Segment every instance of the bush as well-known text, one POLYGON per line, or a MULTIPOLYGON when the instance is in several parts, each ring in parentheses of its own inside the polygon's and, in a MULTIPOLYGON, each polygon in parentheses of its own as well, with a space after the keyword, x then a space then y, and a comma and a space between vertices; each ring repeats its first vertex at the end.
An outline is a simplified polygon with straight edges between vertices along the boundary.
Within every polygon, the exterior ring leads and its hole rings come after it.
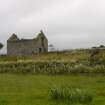
POLYGON ((77 103, 86 104, 92 102, 93 98, 93 97, 94 96, 87 91, 82 90, 84 89, 74 88, 67 87, 63 88, 62 87, 60 88, 52 88, 50 91, 50 93, 51 99, 57 101, 61 102, 64 101, 62 102, 77 103))

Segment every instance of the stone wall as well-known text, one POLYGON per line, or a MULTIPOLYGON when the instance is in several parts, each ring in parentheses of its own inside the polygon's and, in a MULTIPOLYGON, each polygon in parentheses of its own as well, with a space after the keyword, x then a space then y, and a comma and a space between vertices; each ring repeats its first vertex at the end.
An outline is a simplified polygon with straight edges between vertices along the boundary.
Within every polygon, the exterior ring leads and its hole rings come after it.
POLYGON ((24 56, 31 55, 43 52, 48 52, 48 43, 47 39, 44 39, 44 43, 43 47, 42 44, 41 39, 20 39, 22 40, 17 40, 9 41, 8 39, 7 44, 7 55, 12 56, 24 56))

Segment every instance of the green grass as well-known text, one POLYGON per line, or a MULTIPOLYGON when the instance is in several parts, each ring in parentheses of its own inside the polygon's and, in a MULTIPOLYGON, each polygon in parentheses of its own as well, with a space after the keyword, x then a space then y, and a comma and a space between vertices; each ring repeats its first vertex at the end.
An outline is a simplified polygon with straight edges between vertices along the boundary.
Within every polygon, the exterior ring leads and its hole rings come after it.
MULTIPOLYGON (((66 52, 56 53, 58 52, 53 53, 41 54, 33 56, 27 57, 18 57, 0 56, 0 105, 105 105, 105 77, 100 75, 105 74, 105 51, 101 54, 99 61, 95 61, 94 65, 90 65, 89 57, 91 52, 87 51, 77 51, 75 50, 71 52, 66 52), (74 100, 74 99, 78 100, 77 96, 78 94, 79 93, 74 94, 75 90, 76 89, 80 89, 81 91, 79 94, 79 99, 81 99, 81 95, 82 96, 86 98, 85 102, 87 103, 78 103, 80 102, 75 103, 75 102, 71 103, 67 103, 60 101, 53 100, 51 97, 51 89, 56 89, 60 90, 60 94, 62 94, 62 88, 63 86, 63 91, 67 96, 71 94, 73 95, 72 99, 74 100), (68 87, 75 89, 71 91, 68 90, 64 92, 67 87, 68 87), (92 100, 90 103, 86 102, 88 99, 87 100, 88 95, 92 100), (82 93, 83 89, 86 93, 82 93), (82 73, 86 74, 83 76, 82 73), (88 76, 85 75, 89 74, 88 76), (67 93, 70 92, 70 94, 67 93), (60 74, 62 75, 57 75, 60 74), (71 75, 74 74, 76 75, 71 75)), ((64 101, 67 97, 65 95, 64 101)))
POLYGON ((58 61, 74 61, 72 62, 79 61, 88 60, 89 54, 91 53, 84 51, 75 51, 75 50, 71 52, 57 52, 59 53, 55 52, 51 53, 52 52, 47 53, 43 53, 31 56, 23 56, 25 57, 21 56, 5 56, 7 55, 3 56, 0 56, 0 62, 11 61, 24 61, 25 59, 25 61, 29 60, 34 61, 55 61, 53 60, 58 61))
MULTIPOLYGON (((51 98, 50 93, 50 89, 54 87, 66 87, 79 88, 85 90, 90 93, 93 94, 93 99, 92 103, 86 104, 87 105, 105 105, 105 77, 99 76, 78 76, 68 75, 56 76, 38 75, 27 75, 9 74, 0 74, 0 105, 68 105, 64 103, 57 103, 53 100, 51 98)), ((72 104, 75 105, 86 105, 84 104, 72 104)))
POLYGON ((90 104, 93 100, 93 95, 89 93, 90 92, 79 88, 69 87, 59 87, 61 88, 56 87, 55 88, 51 88, 51 96, 52 100, 56 101, 56 102, 60 101, 60 103, 64 102, 65 104, 69 103, 70 104, 74 104, 78 103, 83 104, 90 104))

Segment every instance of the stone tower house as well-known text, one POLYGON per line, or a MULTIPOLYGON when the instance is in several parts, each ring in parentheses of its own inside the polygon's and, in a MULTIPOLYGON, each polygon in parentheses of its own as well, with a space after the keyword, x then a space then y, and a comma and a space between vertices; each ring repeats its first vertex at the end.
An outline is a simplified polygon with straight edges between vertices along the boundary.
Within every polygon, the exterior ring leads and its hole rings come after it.
POLYGON ((12 56, 25 56, 41 53, 48 52, 48 41, 46 37, 43 32, 44 31, 40 31, 40 32, 37 36, 36 38, 30 39, 20 39, 16 36, 18 35, 13 34, 7 41, 7 55, 12 56))

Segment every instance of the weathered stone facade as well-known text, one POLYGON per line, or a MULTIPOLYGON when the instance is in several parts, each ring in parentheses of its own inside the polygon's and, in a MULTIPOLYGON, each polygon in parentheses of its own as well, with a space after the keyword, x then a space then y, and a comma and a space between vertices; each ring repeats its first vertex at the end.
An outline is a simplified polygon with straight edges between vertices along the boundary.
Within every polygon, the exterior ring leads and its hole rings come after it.
POLYGON ((40 53, 48 52, 48 41, 46 37, 42 31, 36 36, 38 37, 31 39, 20 39, 16 36, 18 35, 13 34, 7 41, 7 55, 12 56, 25 56, 32 55, 40 53))

